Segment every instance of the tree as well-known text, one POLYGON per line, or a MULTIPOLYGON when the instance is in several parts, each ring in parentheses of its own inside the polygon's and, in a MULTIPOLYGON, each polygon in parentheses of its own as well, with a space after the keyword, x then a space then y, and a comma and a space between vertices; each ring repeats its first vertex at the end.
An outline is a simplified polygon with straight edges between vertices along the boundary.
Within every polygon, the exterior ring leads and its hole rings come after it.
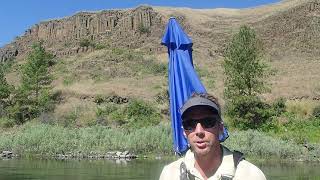
POLYGON ((5 76, 4 70, 3 69, 2 64, 0 64, 0 100, 1 102, 8 98, 10 94, 10 86, 7 82, 5 76))
POLYGON ((0 66, 0 109, 0 117, 3 116, 4 112, 5 111, 3 111, 8 104, 8 99, 13 88, 7 82, 5 76, 4 69, 1 63, 0 66))
POLYGON ((15 118, 19 123, 23 123, 27 119, 31 119, 38 116, 42 112, 50 110, 50 100, 51 102, 50 94, 50 90, 52 78, 49 72, 49 68, 53 57, 52 55, 46 52, 41 42, 33 45, 32 50, 27 57, 26 63, 22 66, 21 73, 21 85, 15 92, 13 105, 10 109, 12 118, 15 118))
POLYGON ((263 60, 263 52, 260 41, 258 40, 254 31, 247 26, 242 26, 237 34, 234 35, 231 42, 227 48, 225 53, 224 66, 224 71, 226 76, 225 81, 225 89, 224 93, 226 100, 226 107, 227 113, 232 119, 234 125, 241 128, 256 128, 264 122, 269 115, 267 111, 268 105, 262 101, 259 95, 269 89, 265 80, 269 75, 268 66, 263 60))

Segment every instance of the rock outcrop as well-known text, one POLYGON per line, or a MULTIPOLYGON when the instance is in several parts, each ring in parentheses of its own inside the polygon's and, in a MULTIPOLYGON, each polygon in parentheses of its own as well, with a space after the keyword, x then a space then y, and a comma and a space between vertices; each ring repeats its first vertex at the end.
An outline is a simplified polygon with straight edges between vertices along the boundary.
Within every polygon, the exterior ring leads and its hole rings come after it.
POLYGON ((196 10, 181 8, 154 8, 147 6, 141 6, 134 9, 120 10, 106 10, 98 12, 81 12, 69 17, 39 23, 27 30, 23 36, 17 38, 11 43, 0 49, 0 62, 16 57, 24 56, 30 49, 32 43, 43 40, 46 49, 50 51, 57 56, 65 56, 83 52, 93 51, 96 47, 92 46, 81 46, 81 41, 86 40, 95 44, 111 47, 141 48, 145 50, 154 52, 165 51, 164 47, 160 45, 160 40, 169 16, 175 16, 200 49, 207 51, 210 56, 223 55, 226 45, 230 40, 234 32, 243 24, 248 24, 253 27, 271 54, 282 53, 289 51, 296 51, 299 53, 307 53, 313 56, 320 55, 320 0, 302 0, 297 4, 284 1, 272 7, 276 9, 271 11, 267 6, 254 9, 248 9, 219 13, 221 11, 209 10, 196 10))
MULTIPOLYGON (((146 42, 145 38, 151 34, 154 36, 161 36, 161 31, 158 30, 164 27, 164 23, 161 16, 153 10, 153 8, 146 6, 140 6, 135 9, 123 10, 107 10, 99 12, 81 12, 69 17, 61 19, 48 21, 37 24, 25 31, 25 34, 20 37, 18 37, 11 43, 0 50, 0 62, 5 61, 18 56, 23 56, 29 51, 32 44, 38 41, 43 41, 47 50, 51 51, 54 55, 59 56, 71 55, 77 53, 93 50, 89 47, 80 47, 80 41, 85 39, 93 42, 106 44, 109 46, 114 46, 137 47, 146 42)), ((152 38, 149 37, 148 42, 152 42, 152 38)))

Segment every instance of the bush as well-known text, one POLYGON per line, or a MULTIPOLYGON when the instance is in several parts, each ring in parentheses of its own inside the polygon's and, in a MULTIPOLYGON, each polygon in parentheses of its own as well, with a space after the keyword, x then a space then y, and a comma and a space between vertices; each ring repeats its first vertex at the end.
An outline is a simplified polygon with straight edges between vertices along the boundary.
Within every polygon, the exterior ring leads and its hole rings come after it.
POLYGON ((312 115, 317 118, 320 118, 320 105, 317 105, 313 110, 312 115))
POLYGON ((134 72, 137 74, 148 74, 159 75, 163 75, 167 76, 168 69, 167 64, 163 63, 156 62, 154 59, 145 59, 142 57, 138 58, 135 58, 135 63, 131 64, 130 64, 129 68, 134 72))
POLYGON ((231 118, 231 122, 233 126, 244 130, 249 129, 256 129, 260 127, 269 120, 270 120, 273 115, 273 112, 270 106, 266 103, 255 97, 250 97, 242 96, 244 97, 239 97, 229 104, 227 104, 227 113, 231 118))
POLYGON ((106 103, 108 104, 99 105, 96 110, 97 122, 97 124, 109 126, 113 127, 117 127, 121 126, 126 123, 126 118, 124 114, 123 113, 123 109, 122 111, 121 106, 113 103, 106 103))
POLYGON ((81 39, 80 42, 80 47, 90 47, 90 46, 94 47, 95 46, 93 42, 88 39, 81 39))
POLYGON ((112 102, 108 103, 104 103, 99 105, 96 110, 96 116, 98 121, 105 122, 107 126, 115 127, 138 128, 156 125, 160 122, 161 115, 157 111, 150 103, 145 102, 142 100, 135 99, 126 104, 121 105, 113 103, 112 102))
POLYGON ((161 116, 160 115, 151 104, 145 102, 141 100, 132 100, 126 108, 126 112, 129 122, 129 126, 137 128, 142 127, 157 125, 160 121, 161 116))
POLYGON ((274 116, 278 116, 285 112, 286 112, 286 100, 283 98, 278 98, 280 99, 276 99, 274 103, 273 101, 272 107, 274 115, 274 116))
POLYGON ((15 125, 15 121, 16 120, 5 117, 2 117, 1 119, 0 117, 0 127, 3 128, 10 128, 14 126, 15 125))
POLYGON ((106 104, 102 106, 98 106, 97 108, 96 115, 99 116, 107 116, 113 112, 118 110, 120 108, 118 107, 114 104, 113 103, 109 103, 107 104, 106 104))
POLYGON ((97 44, 94 46, 96 50, 99 50, 107 48, 109 46, 102 44, 97 44))

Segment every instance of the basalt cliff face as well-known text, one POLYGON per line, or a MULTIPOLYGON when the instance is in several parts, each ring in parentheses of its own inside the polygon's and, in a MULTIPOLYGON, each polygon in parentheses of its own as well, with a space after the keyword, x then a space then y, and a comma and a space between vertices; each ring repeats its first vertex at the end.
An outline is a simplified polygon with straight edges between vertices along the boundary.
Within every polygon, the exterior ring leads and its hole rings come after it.
POLYGON ((227 44, 232 36, 242 24, 247 24, 254 28, 266 47, 268 53, 272 55, 277 55, 289 52, 301 53, 305 53, 311 56, 320 55, 320 0, 305 0, 299 1, 295 0, 287 1, 276 4, 264 6, 256 8, 239 10, 233 9, 217 9, 197 10, 186 8, 165 8, 159 7, 141 6, 134 9, 118 10, 107 10, 99 12, 80 12, 71 17, 43 22, 35 25, 26 31, 25 34, 17 38, 11 43, 0 49, 0 61, 5 61, 17 57, 23 57, 30 49, 32 43, 42 40, 47 50, 51 51, 56 56, 66 56, 94 50, 94 48, 87 46, 80 46, 80 42, 85 39, 100 44, 106 45, 112 47, 140 48, 146 51, 157 52, 165 52, 165 48, 161 47, 160 40, 163 33, 166 22, 170 16, 175 16, 197 45, 194 49, 198 49, 208 56, 221 56, 227 44))
MULTIPOLYGON (((50 51, 57 56, 64 56, 92 50, 90 47, 82 47, 78 44, 85 39, 97 43, 107 44, 110 46, 123 46, 131 48, 137 48, 144 44, 159 40, 154 37, 160 37, 160 29, 164 28, 165 23, 162 17, 150 7, 146 6, 141 6, 137 8, 126 10, 109 10, 98 12, 81 12, 69 17, 61 19, 48 21, 37 24, 25 31, 25 34, 20 37, 18 37, 11 43, 0 49, 0 60, 5 61, 11 58, 25 55, 29 51, 32 44, 38 41, 43 41, 46 49, 50 51)), ((150 46, 150 50, 154 50, 155 47, 150 46)))

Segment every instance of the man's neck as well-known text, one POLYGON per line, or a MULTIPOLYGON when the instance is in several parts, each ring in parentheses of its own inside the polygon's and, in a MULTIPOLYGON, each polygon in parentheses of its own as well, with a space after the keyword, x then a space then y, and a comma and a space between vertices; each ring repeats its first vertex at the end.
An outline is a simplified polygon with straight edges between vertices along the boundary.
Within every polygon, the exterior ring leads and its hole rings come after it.
POLYGON ((195 155, 195 167, 200 173, 203 177, 205 179, 209 178, 211 176, 216 172, 220 165, 222 161, 222 148, 220 145, 219 148, 215 149, 214 151, 209 153, 205 156, 199 156, 195 155))

